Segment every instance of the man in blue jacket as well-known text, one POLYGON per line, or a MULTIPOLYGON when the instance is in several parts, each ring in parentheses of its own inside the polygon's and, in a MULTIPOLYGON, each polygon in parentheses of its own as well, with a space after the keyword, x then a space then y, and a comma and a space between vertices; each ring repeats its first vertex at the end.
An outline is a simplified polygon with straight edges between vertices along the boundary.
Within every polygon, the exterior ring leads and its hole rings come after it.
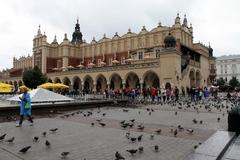
POLYGON ((31 101, 30 94, 28 92, 28 88, 26 87, 21 87, 20 90, 21 93, 23 93, 22 97, 19 97, 20 101, 21 99, 20 112, 20 120, 18 124, 17 123, 16 127, 21 127, 25 116, 27 116, 30 122, 31 127, 33 124, 33 122, 31 114, 31 101))

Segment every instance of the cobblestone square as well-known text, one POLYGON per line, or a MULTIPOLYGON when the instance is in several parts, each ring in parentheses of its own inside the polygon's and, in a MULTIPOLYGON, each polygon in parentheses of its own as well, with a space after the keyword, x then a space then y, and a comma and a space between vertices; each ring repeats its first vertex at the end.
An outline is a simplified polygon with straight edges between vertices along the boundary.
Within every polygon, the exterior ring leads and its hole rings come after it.
POLYGON ((197 113, 191 110, 179 110, 178 107, 171 107, 167 105, 148 105, 148 106, 136 108, 129 108, 107 107, 99 109, 89 109, 65 112, 52 118, 40 118, 35 120, 34 126, 29 126, 26 120, 21 128, 16 128, 14 122, 0 123, 0 134, 7 134, 5 139, 15 136, 15 140, 12 144, 4 141, 0 141, 0 155, 5 160, 16 160, 20 159, 31 160, 53 160, 61 159, 61 152, 66 151, 71 152, 66 158, 70 160, 84 159, 89 160, 99 160, 97 159, 110 160, 115 159, 115 152, 118 151, 125 159, 154 160, 174 160, 185 159, 190 153, 194 151, 194 147, 198 146, 213 134, 217 130, 226 130, 226 120, 227 116, 224 116, 220 113, 214 112, 203 112, 197 113), (134 127, 125 129, 120 126, 120 122, 124 120, 126 122, 135 119, 134 127), (137 152, 136 154, 132 155, 125 151, 128 149, 137 149, 141 146, 145 147, 142 153, 137 152), (141 141, 132 142, 125 137, 127 132, 130 132, 130 137, 136 137, 143 135, 141 141), (30 150, 25 154, 19 154, 18 151, 23 147, 31 145, 30 150), (173 132, 179 125, 184 129, 178 129, 178 133, 175 137, 173 132), (195 118, 198 121, 202 120, 203 124, 195 124, 191 121, 195 118), (47 148, 45 144, 46 139, 51 143, 51 147, 47 148), (50 133, 50 128, 59 128, 55 133, 50 133), (105 125, 103 128, 96 120, 101 120, 105 125), (32 142, 35 136, 39 137, 39 142, 32 142), (187 128, 195 130, 192 134, 187 132, 187 128), (145 129, 139 130, 137 125, 143 125, 145 129), (159 152, 154 150, 155 145, 159 145, 159 152), (162 130, 159 135, 154 131, 158 129, 162 130), (47 136, 43 138, 42 134, 46 130, 47 136), (150 116, 147 108, 152 110, 150 116), (219 123, 217 120, 218 117, 222 117, 219 123), (90 125, 94 122, 94 126, 90 125), (91 112, 91 115, 86 115, 91 112))

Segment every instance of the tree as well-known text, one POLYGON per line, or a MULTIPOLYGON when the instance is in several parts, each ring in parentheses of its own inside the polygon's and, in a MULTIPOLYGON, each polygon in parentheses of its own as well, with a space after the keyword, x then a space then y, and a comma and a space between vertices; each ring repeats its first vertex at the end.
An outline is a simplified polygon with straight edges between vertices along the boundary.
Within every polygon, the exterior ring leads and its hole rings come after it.
POLYGON ((23 76, 23 81, 25 85, 29 88, 35 89, 36 87, 37 89, 37 86, 42 84, 46 82, 47 80, 47 79, 46 75, 43 75, 41 71, 38 67, 39 66, 35 66, 34 68, 30 70, 24 71, 23 76))
POLYGON ((222 77, 218 79, 217 80, 217 84, 218 86, 222 86, 225 85, 225 82, 223 78, 222 77))
POLYGON ((235 77, 231 77, 233 78, 229 81, 229 85, 234 88, 239 86, 240 83, 239 82, 237 78, 235 77))

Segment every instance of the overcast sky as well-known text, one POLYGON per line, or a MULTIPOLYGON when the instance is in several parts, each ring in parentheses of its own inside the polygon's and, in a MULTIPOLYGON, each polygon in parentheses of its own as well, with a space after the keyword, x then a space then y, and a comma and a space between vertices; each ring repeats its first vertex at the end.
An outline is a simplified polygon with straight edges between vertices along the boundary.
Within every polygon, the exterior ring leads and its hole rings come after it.
POLYGON ((68 34, 70 40, 78 16, 83 37, 87 42, 91 41, 93 36, 98 40, 103 37, 104 32, 110 39, 116 31, 121 35, 125 34, 130 26, 132 31, 138 33, 144 24, 148 30, 157 26, 160 21, 162 25, 171 26, 173 25, 177 12, 179 12, 182 21, 185 13, 187 15, 188 23, 193 23, 194 42, 201 42, 208 45, 209 41, 214 50, 214 56, 234 54, 240 54, 240 0, 9 0, 0 2, 0 70, 6 68, 11 68, 13 56, 17 57, 31 55, 32 53, 32 39, 37 32, 38 26, 40 23, 42 32, 46 32, 48 42, 52 42, 54 35, 57 35, 58 43, 63 40, 64 33, 68 34))

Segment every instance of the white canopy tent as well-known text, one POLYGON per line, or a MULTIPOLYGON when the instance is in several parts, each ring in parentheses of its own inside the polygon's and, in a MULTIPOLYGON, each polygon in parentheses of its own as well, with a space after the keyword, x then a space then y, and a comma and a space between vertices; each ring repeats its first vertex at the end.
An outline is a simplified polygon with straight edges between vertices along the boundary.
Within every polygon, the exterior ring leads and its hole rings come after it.
MULTIPOLYGON (((66 102, 73 101, 74 99, 64 96, 48 90, 46 89, 40 88, 36 88, 38 89, 35 89, 31 91, 29 91, 32 103, 40 103, 57 102, 66 102)), ((19 96, 20 98, 22 95, 23 94, 19 95, 18 95, 8 99, 6 100, 11 101, 16 101, 20 102, 19 96)))

